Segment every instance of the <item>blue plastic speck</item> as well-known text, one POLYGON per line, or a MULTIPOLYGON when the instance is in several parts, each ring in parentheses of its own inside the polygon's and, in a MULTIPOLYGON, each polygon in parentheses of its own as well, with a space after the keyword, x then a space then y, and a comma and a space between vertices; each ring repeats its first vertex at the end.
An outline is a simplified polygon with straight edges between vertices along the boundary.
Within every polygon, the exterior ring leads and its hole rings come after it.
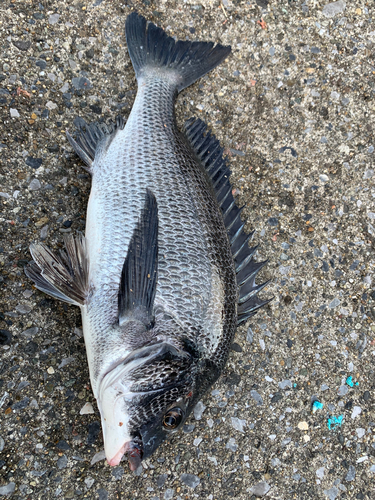
POLYGON ((328 418, 327 425, 329 430, 336 429, 337 427, 341 427, 344 416, 342 415, 341 415, 338 417, 332 416, 328 418))
POLYGON ((350 377, 347 377, 346 381, 347 385, 349 385, 351 387, 355 386, 354 385, 353 381, 352 380, 352 376, 348 376, 350 377))
POLYGON ((323 408, 324 404, 320 402, 316 400, 316 402, 315 400, 312 406, 313 412, 314 412, 323 408))

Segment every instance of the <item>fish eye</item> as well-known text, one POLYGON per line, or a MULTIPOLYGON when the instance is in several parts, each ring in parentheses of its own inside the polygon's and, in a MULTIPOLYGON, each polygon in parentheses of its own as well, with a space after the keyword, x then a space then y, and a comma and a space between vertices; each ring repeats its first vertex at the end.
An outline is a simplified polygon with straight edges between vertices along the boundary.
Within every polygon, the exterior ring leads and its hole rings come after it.
POLYGON ((164 415, 163 420, 163 427, 168 430, 172 430, 177 428, 180 424, 182 421, 183 417, 183 413, 181 409, 177 407, 171 409, 164 415))

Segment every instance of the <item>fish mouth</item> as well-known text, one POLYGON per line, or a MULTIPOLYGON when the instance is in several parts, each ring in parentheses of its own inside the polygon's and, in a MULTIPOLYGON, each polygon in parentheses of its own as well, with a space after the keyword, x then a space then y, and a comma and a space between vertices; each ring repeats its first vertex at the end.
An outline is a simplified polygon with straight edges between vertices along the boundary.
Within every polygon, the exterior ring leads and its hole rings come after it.
POLYGON ((135 471, 141 463, 143 454, 141 448, 136 446, 132 441, 129 441, 124 443, 117 453, 110 459, 107 458, 107 461, 110 466, 116 466, 120 464, 122 457, 126 454, 128 455, 129 467, 131 471, 135 471))

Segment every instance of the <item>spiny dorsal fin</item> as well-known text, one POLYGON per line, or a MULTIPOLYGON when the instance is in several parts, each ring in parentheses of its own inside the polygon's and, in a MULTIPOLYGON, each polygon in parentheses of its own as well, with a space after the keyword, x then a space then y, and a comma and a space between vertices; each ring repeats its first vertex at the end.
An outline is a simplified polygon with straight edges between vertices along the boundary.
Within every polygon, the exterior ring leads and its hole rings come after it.
POLYGON ((153 322, 153 305, 156 291, 157 275, 158 247, 158 211, 156 199, 151 190, 146 190, 145 204, 129 245, 128 251, 122 270, 120 288, 118 297, 119 317, 119 322, 120 326, 126 322, 129 318, 135 317, 144 322, 147 327, 153 322))
POLYGON ((61 251, 59 257, 47 247, 43 243, 30 245, 30 249, 34 262, 30 264, 25 268, 25 272, 28 277, 34 281, 36 287, 40 290, 60 300, 75 305, 80 306, 85 305, 89 290, 89 265, 85 238, 81 235, 74 237, 71 235, 64 237, 66 252, 61 251))
POLYGON ((118 129, 122 130, 125 126, 125 119, 119 115, 116 119, 115 123, 111 122, 108 124, 95 122, 89 125, 80 117, 78 121, 78 131, 75 140, 67 130, 66 134, 69 142, 75 151, 88 167, 87 170, 91 172, 92 166, 99 144, 106 140, 113 138, 115 133, 118 129))
POLYGON ((248 319, 261 307, 270 301, 260 301, 256 294, 266 286, 269 282, 256 286, 255 281, 256 275, 266 262, 258 263, 253 260, 257 247, 250 248, 248 244, 254 233, 247 234, 244 230, 244 224, 241 219, 242 208, 238 208, 232 193, 232 187, 229 180, 231 172, 223 155, 223 149, 216 137, 207 130, 207 125, 200 119, 192 118, 185 123, 185 132, 195 152, 202 163, 210 178, 216 194, 217 200, 222 211, 224 221, 228 234, 237 274, 237 282, 239 289, 238 324, 248 319))

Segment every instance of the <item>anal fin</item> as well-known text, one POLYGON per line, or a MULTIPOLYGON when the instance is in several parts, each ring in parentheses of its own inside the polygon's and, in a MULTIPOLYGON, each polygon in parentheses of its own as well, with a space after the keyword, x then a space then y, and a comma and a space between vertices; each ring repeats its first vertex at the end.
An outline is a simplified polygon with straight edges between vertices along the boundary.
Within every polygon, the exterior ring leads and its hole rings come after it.
POLYGON ((66 252, 61 251, 60 256, 51 251, 48 247, 41 243, 31 245, 30 249, 34 262, 25 267, 25 273, 30 279, 34 281, 36 288, 50 295, 55 298, 74 305, 81 306, 85 304, 88 295, 89 285, 89 265, 86 248, 86 241, 84 237, 80 235, 76 237, 70 235, 64 238, 65 244, 66 252))

